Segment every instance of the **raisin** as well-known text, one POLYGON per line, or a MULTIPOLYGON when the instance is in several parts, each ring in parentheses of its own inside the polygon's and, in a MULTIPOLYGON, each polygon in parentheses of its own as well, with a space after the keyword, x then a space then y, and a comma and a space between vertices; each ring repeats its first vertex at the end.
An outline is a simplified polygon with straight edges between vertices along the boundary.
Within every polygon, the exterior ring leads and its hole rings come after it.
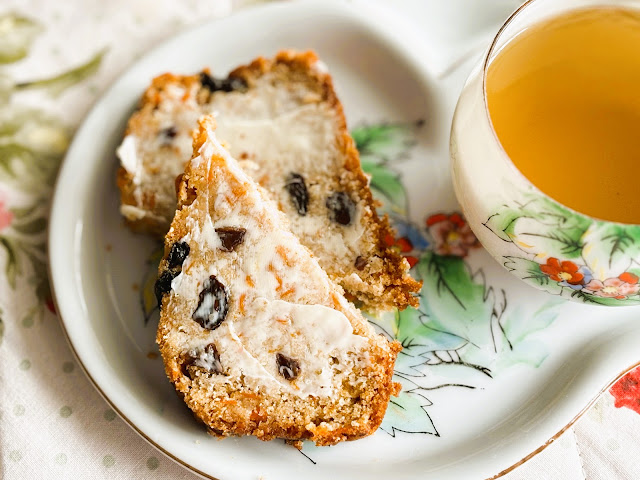
POLYGON ((190 247, 188 243, 184 242, 177 242, 172 245, 168 258, 168 267, 171 269, 177 268, 181 268, 186 258, 190 252, 190 247))
POLYGON ((225 92, 238 91, 242 91, 247 90, 248 86, 245 80, 241 78, 237 77, 228 77, 222 81, 222 86, 221 90, 225 92))
POLYGON ((236 90, 247 90, 247 84, 243 79, 236 77, 229 77, 224 79, 216 78, 204 71, 200 73, 200 79, 201 85, 212 93, 217 91, 230 92, 236 90))
POLYGON ((299 375, 300 371, 300 366, 299 362, 280 353, 276 353, 276 362, 278 367, 278 371, 285 379, 290 381, 294 379, 299 375))
POLYGON ((342 225, 349 225, 355 215, 355 206, 353 202, 345 192, 335 192, 328 197, 326 201, 326 206, 329 210, 329 216, 330 220, 342 225))
POLYGON ((222 245, 221 249, 228 252, 232 251, 239 245, 243 242, 246 231, 246 229, 239 227, 220 227, 215 229, 221 241, 222 245))
POLYGON ((171 290, 171 284, 173 279, 180 273, 169 270, 165 270, 158 278, 155 283, 154 290, 157 300, 159 308, 163 307, 162 306, 162 300, 163 296, 171 290))
POLYGON ((180 363, 180 368, 182 375, 192 379, 191 373, 190 372, 189 367, 193 366, 195 359, 196 358, 188 354, 183 354, 182 357, 183 360, 180 363))
POLYGON ((158 136, 159 136, 163 144, 167 144, 171 143, 172 139, 176 136, 178 132, 176 127, 174 126, 170 126, 170 127, 163 129, 158 132, 158 136))
POLYGON ((200 293, 198 306, 192 315, 193 320, 206 329, 211 330, 218 328, 227 315, 228 309, 228 295, 226 289, 223 284, 219 282, 215 276, 211 275, 204 283, 203 289, 200 293))
POLYGON ((203 369, 209 373, 220 374, 224 371, 221 363, 220 356, 214 343, 210 343, 202 350, 196 351, 194 356, 193 352, 182 355, 183 360, 180 366, 182 374, 192 379, 190 367, 198 367, 203 369))
POLYGON ((358 256, 355 261, 355 268, 360 271, 364 269, 367 264, 367 260, 363 257, 362 256, 358 256))
POLYGON ((292 202, 297 211, 301 216, 305 216, 307 214, 308 210, 309 197, 307 188, 303 177, 299 174, 295 173, 291 173, 286 180, 285 187, 291 197, 292 202))
POLYGON ((220 80, 203 71, 200 74, 200 82, 203 87, 206 88, 212 92, 219 90, 220 80))
POLYGON ((195 360, 194 363, 195 366, 203 368, 210 373, 221 374, 223 370, 219 354, 216 347, 214 343, 209 343, 204 349, 198 356, 195 360))

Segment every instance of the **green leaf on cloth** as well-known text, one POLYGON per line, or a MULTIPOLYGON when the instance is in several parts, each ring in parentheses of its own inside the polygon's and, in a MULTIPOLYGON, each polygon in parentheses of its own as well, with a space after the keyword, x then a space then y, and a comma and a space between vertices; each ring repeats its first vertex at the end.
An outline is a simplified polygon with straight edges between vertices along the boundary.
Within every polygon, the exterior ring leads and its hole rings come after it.
POLYGON ((38 34, 42 31, 42 27, 34 21, 26 17, 13 13, 0 14, 0 64, 12 63, 22 59, 27 56, 32 43, 38 34))
POLYGON ((9 284, 12 289, 15 289, 16 283, 17 274, 21 272, 21 267, 18 256, 17 256, 15 247, 12 241, 2 235, 0 238, 0 245, 3 246, 7 253, 7 257, 5 269, 5 273, 9 284))
POLYGON ((20 83, 16 85, 16 89, 25 89, 30 88, 45 89, 51 95, 55 97, 59 95, 66 89, 82 81, 86 78, 90 76, 98 70, 105 54, 107 50, 105 49, 96 54, 87 62, 66 72, 57 75, 52 77, 38 80, 20 83))
POLYGON ((18 232, 27 235, 34 235, 45 231, 47 226, 47 222, 46 218, 42 217, 38 217, 23 223, 17 220, 12 224, 12 228, 18 232))
POLYGON ((30 191, 46 192, 48 189, 41 187, 45 185, 51 185, 55 177, 61 159, 68 146, 70 139, 70 131, 58 120, 37 109, 11 106, 0 110, 0 176, 11 180, 25 190, 30 191))

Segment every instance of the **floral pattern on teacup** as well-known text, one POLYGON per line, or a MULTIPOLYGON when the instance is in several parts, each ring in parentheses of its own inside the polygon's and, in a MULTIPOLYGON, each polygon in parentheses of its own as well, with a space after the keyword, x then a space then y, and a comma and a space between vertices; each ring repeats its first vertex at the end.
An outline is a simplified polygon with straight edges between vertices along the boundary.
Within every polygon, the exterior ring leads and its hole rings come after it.
POLYGON ((523 195, 523 201, 508 202, 498 207, 483 225, 499 238, 512 245, 511 254, 503 257, 503 265, 526 282, 550 293, 587 302, 608 305, 627 305, 640 303, 640 226, 621 224, 597 220, 569 210, 547 197, 538 193, 530 192, 523 195))

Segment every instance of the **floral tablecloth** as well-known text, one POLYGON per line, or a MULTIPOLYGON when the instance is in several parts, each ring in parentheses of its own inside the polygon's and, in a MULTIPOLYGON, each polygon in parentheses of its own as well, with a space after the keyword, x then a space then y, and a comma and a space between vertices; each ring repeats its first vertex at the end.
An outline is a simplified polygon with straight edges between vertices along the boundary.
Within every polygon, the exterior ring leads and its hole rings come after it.
MULTIPOLYGON (((127 65, 162 39, 193 24, 225 15, 252 2, 224 0, 111 0, 69 0, 61 3, 47 0, 4 0, 0 6, 0 266, 2 273, 0 277, 0 479, 23 479, 107 478, 188 479, 197 477, 158 453, 121 420, 91 386, 72 356, 56 316, 47 279, 46 227, 50 196, 57 169, 76 127, 96 99, 127 65)), ((640 479, 640 369, 620 379, 574 426, 544 451, 505 477, 509 479, 640 479)), ((500 1, 495 15, 506 15, 515 2, 500 1)), ((452 0, 460 9, 467 0, 452 0)), ((441 70, 448 69, 444 61, 441 70)))

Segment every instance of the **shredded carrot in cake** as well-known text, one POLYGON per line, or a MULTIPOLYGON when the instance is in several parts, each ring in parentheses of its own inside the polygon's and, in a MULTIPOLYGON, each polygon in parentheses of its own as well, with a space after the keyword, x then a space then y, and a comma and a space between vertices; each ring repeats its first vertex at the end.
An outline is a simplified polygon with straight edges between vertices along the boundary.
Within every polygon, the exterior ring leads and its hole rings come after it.
POLYGON ((279 244, 276 248, 276 253, 282 258, 284 262, 287 267, 293 267, 293 261, 289 258, 288 254, 288 250, 283 246, 279 244))
POLYGON ((341 305, 340 300, 338 296, 334 293, 332 293, 331 296, 334 303, 334 307, 338 310, 341 305))
POLYGON ((246 294, 244 293, 240 295, 239 300, 239 310, 240 314, 244 314, 245 312, 245 302, 246 294))
POLYGON ((288 296, 294 293, 295 293, 295 287, 292 287, 290 288, 281 294, 281 295, 283 298, 288 296))

